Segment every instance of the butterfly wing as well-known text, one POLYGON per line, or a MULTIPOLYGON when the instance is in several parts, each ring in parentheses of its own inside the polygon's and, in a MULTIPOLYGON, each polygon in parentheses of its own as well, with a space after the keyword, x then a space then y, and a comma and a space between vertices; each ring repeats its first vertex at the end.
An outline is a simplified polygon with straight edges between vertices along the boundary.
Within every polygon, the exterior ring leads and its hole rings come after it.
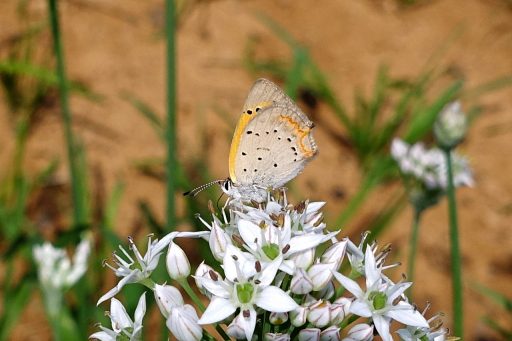
POLYGON ((279 187, 297 175, 304 167, 307 161, 311 159, 317 152, 317 148, 311 133, 313 123, 278 86, 266 79, 258 79, 251 89, 244 105, 242 115, 237 125, 231 146, 229 158, 229 174, 235 184, 256 184, 269 187, 279 187), (249 157, 248 151, 252 151, 249 157), (277 129, 278 133, 273 132, 277 129))

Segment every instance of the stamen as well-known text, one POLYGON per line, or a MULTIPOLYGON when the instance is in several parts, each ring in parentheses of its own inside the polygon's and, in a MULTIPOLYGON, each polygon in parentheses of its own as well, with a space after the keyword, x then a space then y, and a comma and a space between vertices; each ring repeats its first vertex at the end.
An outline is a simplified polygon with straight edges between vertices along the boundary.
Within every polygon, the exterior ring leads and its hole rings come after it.
POLYGON ((288 244, 282 249, 282 253, 285 254, 289 251, 290 247, 290 245, 288 244))

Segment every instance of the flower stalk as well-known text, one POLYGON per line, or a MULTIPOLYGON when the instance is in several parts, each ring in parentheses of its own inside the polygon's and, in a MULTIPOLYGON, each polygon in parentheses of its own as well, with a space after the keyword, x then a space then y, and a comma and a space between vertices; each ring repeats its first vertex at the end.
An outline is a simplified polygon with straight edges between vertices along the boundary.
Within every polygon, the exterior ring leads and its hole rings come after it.
POLYGON ((462 273, 461 257, 459 241, 459 236, 457 212, 457 206, 455 196, 455 189, 453 177, 453 172, 452 153, 451 149, 445 149, 444 151, 446 159, 448 178, 448 185, 447 189, 448 205, 450 228, 449 226, 451 263, 452 275, 453 307, 453 329, 455 335, 463 339, 463 296, 462 273))

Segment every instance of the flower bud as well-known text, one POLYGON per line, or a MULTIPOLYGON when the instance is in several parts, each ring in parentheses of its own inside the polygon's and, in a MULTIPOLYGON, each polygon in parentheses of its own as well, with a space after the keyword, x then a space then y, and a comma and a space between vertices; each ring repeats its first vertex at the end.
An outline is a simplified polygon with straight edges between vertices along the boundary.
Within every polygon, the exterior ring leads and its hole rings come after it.
POLYGON ((289 312, 289 315, 292 326, 299 327, 306 323, 307 317, 308 309, 301 306, 299 306, 299 307, 289 312))
POLYGON ((205 290, 203 285, 200 279, 202 278, 206 278, 213 279, 212 276, 213 275, 218 277, 216 278, 220 278, 220 274, 217 273, 213 268, 206 264, 205 264, 203 260, 197 268, 195 274, 195 276, 193 276, 195 280, 196 286, 202 294, 206 296, 211 297, 211 293, 209 291, 205 290))
POLYGON ((244 328, 244 323, 242 314, 238 314, 229 325, 226 331, 229 336, 234 338, 238 340, 245 340, 246 336, 244 328))
POLYGON ((335 289, 333 281, 331 280, 319 291, 315 292, 314 295, 317 299, 329 300, 335 293, 335 289))
POLYGON ((301 341, 319 341, 321 332, 320 329, 316 328, 307 328, 302 330, 301 330, 298 336, 298 340, 301 341))
POLYGON ((320 339, 322 341, 341 341, 339 332, 340 328, 334 325, 327 328, 321 332, 320 339))
POLYGON ((374 327, 364 323, 360 323, 362 324, 358 324, 351 328, 346 337, 352 340, 365 341, 369 341, 373 339, 373 333, 374 327))
POLYGON ((286 334, 278 333, 266 333, 264 339, 266 341, 290 341, 290 335, 286 334))
POLYGON ((329 263, 325 264, 319 263, 313 265, 308 271, 308 276, 311 280, 313 284, 313 290, 318 291, 324 288, 329 282, 333 277, 331 270, 337 265, 334 263, 329 263))
POLYGON ((228 243, 228 238, 226 234, 217 222, 213 222, 209 240, 209 245, 212 253, 214 257, 217 261, 222 262, 228 243))
POLYGON ((171 308, 179 306, 183 306, 184 302, 180 292, 177 288, 169 285, 160 285, 156 284, 154 291, 155 299, 160 310, 162 314, 165 318, 168 318, 170 313, 171 308))
POLYGON ((434 134, 440 147, 446 149, 451 149, 457 145, 462 141, 466 134, 468 123, 466 115, 461 109, 460 102, 456 101, 445 106, 438 116, 434 126, 434 134))
POLYGON ((342 261, 345 254, 346 249, 348 240, 346 238, 331 245, 328 249, 326 249, 321 258, 321 263, 334 263, 338 264, 331 270, 337 271, 342 261))
POLYGON ((308 268, 313 264, 315 253, 315 248, 312 248, 299 252, 296 253, 292 256, 290 258, 294 263, 297 268, 307 269, 308 268))
POLYGON ((309 308, 309 312, 307 318, 307 320, 311 323, 316 327, 322 328, 328 325, 330 321, 330 302, 326 301, 319 300, 319 301, 310 307, 309 308))
POLYGON ((341 323, 349 313, 350 306, 352 301, 349 299, 345 297, 340 297, 335 301, 331 304, 330 308, 331 320, 331 324, 333 325, 337 325, 341 323))
POLYGON ((186 255, 184 251, 175 243, 171 240, 168 250, 166 259, 166 263, 169 276, 173 279, 177 280, 185 278, 190 274, 191 269, 190 264, 186 255))
POLYGON ((312 291, 313 289, 313 284, 311 280, 308 276, 305 270, 301 268, 297 268, 293 277, 291 281, 290 289, 292 293, 297 294, 306 294, 312 291))
POLYGON ((203 332, 202 333, 202 328, 198 323, 198 317, 196 312, 192 306, 187 304, 187 305, 176 307, 171 308, 169 316, 166 322, 168 328, 178 341, 197 341, 201 340, 203 332))
POLYGON ((269 317, 270 323, 272 323, 274 325, 281 325, 288 321, 288 313, 284 312, 271 312, 269 317))
POLYGON ((400 160, 401 161, 407 156, 409 148, 409 145, 402 140, 398 138, 394 138, 392 142, 391 147, 391 154, 392 158, 400 164, 400 160))

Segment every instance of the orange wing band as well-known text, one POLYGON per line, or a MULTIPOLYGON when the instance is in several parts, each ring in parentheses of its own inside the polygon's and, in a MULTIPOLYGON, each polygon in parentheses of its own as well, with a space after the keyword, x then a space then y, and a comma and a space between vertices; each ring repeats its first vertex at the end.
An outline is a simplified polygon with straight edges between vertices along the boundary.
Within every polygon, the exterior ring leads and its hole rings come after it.
POLYGON ((306 148, 304 144, 304 138, 306 138, 312 129, 307 127, 302 129, 300 123, 294 120, 291 116, 280 115, 280 120, 285 122, 292 126, 294 132, 298 138, 298 146, 300 150, 307 159, 314 156, 316 152, 315 150, 306 148))

